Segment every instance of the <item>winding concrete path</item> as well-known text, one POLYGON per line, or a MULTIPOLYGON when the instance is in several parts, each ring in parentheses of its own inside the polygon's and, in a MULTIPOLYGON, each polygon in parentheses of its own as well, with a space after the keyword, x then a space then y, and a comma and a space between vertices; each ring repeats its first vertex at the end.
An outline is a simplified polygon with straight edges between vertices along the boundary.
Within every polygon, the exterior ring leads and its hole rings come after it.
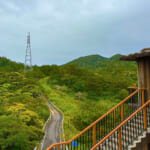
POLYGON ((61 142, 60 135, 61 134, 62 120, 63 118, 61 114, 57 111, 56 110, 48 101, 47 104, 49 106, 51 113, 51 118, 47 123, 46 127, 45 128, 45 136, 43 140, 40 145, 39 150, 45 150, 51 145, 55 143, 57 143, 61 142))

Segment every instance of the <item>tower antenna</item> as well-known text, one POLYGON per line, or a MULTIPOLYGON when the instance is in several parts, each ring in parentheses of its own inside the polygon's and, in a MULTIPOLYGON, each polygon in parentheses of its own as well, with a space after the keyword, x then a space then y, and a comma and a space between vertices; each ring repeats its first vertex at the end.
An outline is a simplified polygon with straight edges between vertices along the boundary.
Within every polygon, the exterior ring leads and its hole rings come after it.
POLYGON ((28 32, 27 38, 27 42, 26 53, 25 58, 24 71, 30 70, 31 72, 32 70, 32 59, 31 52, 30 39, 30 32, 28 32))

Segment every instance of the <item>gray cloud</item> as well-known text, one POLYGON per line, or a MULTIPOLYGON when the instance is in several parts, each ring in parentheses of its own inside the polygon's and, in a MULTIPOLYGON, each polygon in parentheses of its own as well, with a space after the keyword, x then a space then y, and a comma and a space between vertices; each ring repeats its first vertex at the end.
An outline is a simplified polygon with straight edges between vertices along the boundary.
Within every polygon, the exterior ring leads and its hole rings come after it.
POLYGON ((147 0, 120 0, 77 0, 73 1, 69 0, 25 0, 27 1, 19 0, 1 0, 0 3, 0 55, 10 58, 16 61, 24 62, 24 58, 26 45, 26 35, 29 30, 31 33, 31 40, 33 63, 38 65, 45 64, 62 64, 75 58, 86 55, 93 54, 98 54, 109 57, 114 54, 119 53, 126 54, 137 51, 145 47, 149 47, 150 31, 149 25, 150 23, 149 19, 150 11, 150 2, 147 0))

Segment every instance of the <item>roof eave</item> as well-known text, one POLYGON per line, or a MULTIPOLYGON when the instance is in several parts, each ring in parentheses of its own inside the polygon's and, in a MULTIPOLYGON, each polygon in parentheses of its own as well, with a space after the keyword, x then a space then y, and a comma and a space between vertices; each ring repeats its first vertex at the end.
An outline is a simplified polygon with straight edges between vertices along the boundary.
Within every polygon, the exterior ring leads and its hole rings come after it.
POLYGON ((131 57, 127 56, 124 56, 120 57, 120 60, 129 61, 136 61, 136 58, 131 57))

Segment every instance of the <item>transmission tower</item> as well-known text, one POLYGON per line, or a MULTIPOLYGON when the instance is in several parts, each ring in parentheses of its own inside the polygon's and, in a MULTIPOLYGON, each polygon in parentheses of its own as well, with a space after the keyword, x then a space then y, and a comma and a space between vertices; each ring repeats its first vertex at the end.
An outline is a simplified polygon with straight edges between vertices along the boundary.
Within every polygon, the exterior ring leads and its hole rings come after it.
POLYGON ((24 71, 27 71, 28 70, 32 71, 32 59, 31 52, 30 39, 30 31, 27 36, 27 44, 26 51, 25 60, 24 71))

